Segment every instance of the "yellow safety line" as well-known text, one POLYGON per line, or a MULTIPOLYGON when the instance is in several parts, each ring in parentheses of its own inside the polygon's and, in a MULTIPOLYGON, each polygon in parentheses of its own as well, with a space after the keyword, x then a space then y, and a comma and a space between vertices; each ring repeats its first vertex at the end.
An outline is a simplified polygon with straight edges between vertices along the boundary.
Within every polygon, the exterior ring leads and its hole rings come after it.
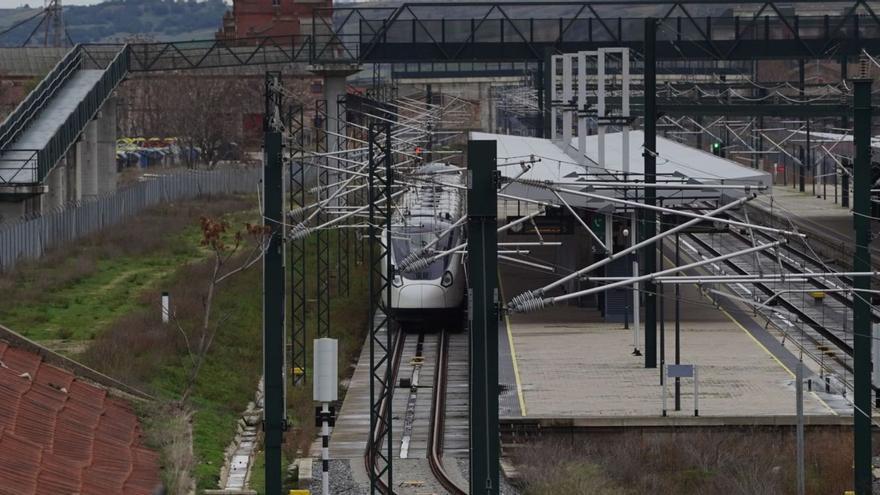
POLYGON ((521 412, 521 416, 523 417, 527 416, 526 407, 522 387, 515 348, 508 315, 505 315, 505 320, 509 344, 511 354, 515 377, 517 391, 521 412))
MULTIPOLYGON (((517 393, 522 417, 527 417, 527 412, 523 393, 516 352, 511 329, 509 318, 505 313, 504 318, 513 367, 515 378, 517 393)), ((502 301, 506 301, 504 294, 503 285, 501 281, 500 270, 498 276, 499 291, 501 295, 502 301)))
MULTIPOLYGON (((789 369, 785 364, 764 345, 726 310, 720 306, 716 305, 717 308, 732 322, 740 329, 758 346, 762 349, 786 371, 792 378, 796 378, 796 374, 789 369)), ((813 391, 809 392, 824 406, 831 411, 834 416, 839 414, 813 391)), ((715 303, 705 294, 701 292, 701 295, 715 305, 715 303)), ((674 266, 674 263, 665 255, 663 255, 664 259, 674 266)))

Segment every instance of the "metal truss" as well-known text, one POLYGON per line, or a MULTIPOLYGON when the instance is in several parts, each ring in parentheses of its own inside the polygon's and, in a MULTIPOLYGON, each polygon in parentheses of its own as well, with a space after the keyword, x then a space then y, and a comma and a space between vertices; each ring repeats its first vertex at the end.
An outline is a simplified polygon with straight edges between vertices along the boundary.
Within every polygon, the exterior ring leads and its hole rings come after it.
MULTIPOLYGON (((234 67, 239 66, 301 63, 309 61, 309 50, 314 44, 312 37, 300 35, 240 38, 227 40, 203 40, 147 43, 133 43, 127 45, 130 55, 129 72, 177 70, 234 67)), ((96 51, 106 50, 108 45, 85 44, 80 47, 87 56, 96 51)))
MULTIPOLYGON (((337 293, 342 296, 348 296, 350 292, 350 229, 346 228, 338 229, 337 242, 337 293)), ((335 118, 337 133, 334 137, 336 141, 335 149, 340 152, 349 147, 349 140, 347 137, 349 133, 346 106, 346 95, 340 95, 337 100, 337 114, 335 118)), ((349 202, 347 196, 340 194, 339 201, 339 206, 347 206, 349 202)), ((350 158, 349 153, 343 153, 346 159, 350 158)), ((346 224, 351 222, 345 221, 346 224)))
MULTIPOLYGON (((306 238, 301 238, 288 241, 290 285, 290 315, 288 319, 290 323, 292 380, 294 385, 303 385, 307 379, 306 280, 306 238)), ((289 164, 289 210, 305 208, 305 182, 304 137, 305 131, 304 110, 302 106, 288 108, 288 119, 289 143, 288 148, 289 164)))
MULTIPOLYGON (((485 62, 511 62, 544 61, 546 52, 574 52, 612 46, 642 49, 641 26, 644 17, 621 18, 618 1, 602 0, 590 2, 533 2, 415 3, 393 8, 366 7, 317 9, 313 14, 311 35, 274 36, 170 42, 115 44, 86 44, 75 47, 87 58, 103 56, 107 50, 130 52, 128 71, 134 72, 300 63, 316 64, 454 61, 485 62)), ((817 59, 880 52, 880 18, 867 0, 841 2, 835 15, 798 16, 799 7, 826 3, 806 1, 787 3, 758 0, 737 1, 735 10, 725 0, 639 1, 628 3, 628 10, 658 18, 657 59, 751 60, 758 58, 817 59)))
POLYGON ((858 54, 864 47, 873 52, 880 47, 880 39, 867 35, 880 26, 880 19, 869 4, 863 0, 841 3, 837 14, 824 16, 798 16, 798 7, 818 4, 811 1, 787 3, 759 0, 738 1, 736 9, 730 9, 731 3, 720 0, 639 1, 626 4, 629 10, 643 12, 642 17, 621 18, 619 3, 611 0, 589 2, 477 2, 469 4, 432 2, 404 4, 395 9, 334 8, 315 12, 315 19, 334 18, 333 32, 339 34, 326 43, 352 45, 344 50, 361 62, 476 61, 510 61, 543 60, 546 52, 573 52, 611 46, 642 49, 642 25, 644 17, 657 17, 658 22, 657 59, 689 58, 727 60, 748 60, 758 58, 824 58, 858 54), (542 13, 540 18, 533 17, 536 11, 542 13), (724 12, 708 16, 707 12, 724 12))
POLYGON ((371 317, 370 342, 370 434, 367 459, 371 482, 371 494, 380 493, 379 484, 393 488, 393 450, 391 405, 393 393, 393 365, 391 358, 393 351, 393 316, 390 305, 391 297, 391 285, 394 269, 391 263, 390 236, 393 206, 392 199, 393 176, 392 167, 392 141, 391 124, 387 122, 372 122, 369 126, 368 144, 369 224, 368 228, 369 236, 370 270, 369 276, 371 317))
MULTIPOLYGON (((316 333, 316 338, 330 337, 330 275, 329 260, 330 252, 329 233, 318 229, 315 234, 316 242, 316 333)), ((315 150, 318 155, 315 159, 319 166, 326 165, 327 159, 320 154, 327 154, 330 135, 328 129, 329 123, 326 100, 315 100, 315 118, 314 122, 316 131, 315 150)), ((329 173, 327 167, 323 166, 318 169, 317 178, 317 199, 320 200, 322 192, 328 194, 329 173)), ((323 208, 319 208, 316 217, 318 224, 323 223, 328 218, 323 208)))

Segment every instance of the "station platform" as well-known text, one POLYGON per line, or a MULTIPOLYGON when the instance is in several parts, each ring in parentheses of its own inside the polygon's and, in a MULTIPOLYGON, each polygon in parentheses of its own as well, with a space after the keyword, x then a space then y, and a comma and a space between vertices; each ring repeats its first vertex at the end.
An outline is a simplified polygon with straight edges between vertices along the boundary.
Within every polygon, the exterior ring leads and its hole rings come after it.
MULTIPOLYGON (((660 368, 645 369, 643 356, 633 356, 633 332, 619 323, 604 323, 597 310, 570 306, 555 306, 535 313, 510 315, 501 325, 501 331, 509 341, 510 350, 501 349, 502 386, 505 367, 516 370, 513 379, 520 410, 501 408, 502 420, 565 418, 589 419, 662 417, 660 368)), ((697 365, 699 380, 699 417, 695 421, 716 421, 721 418, 744 425, 765 423, 772 417, 792 416, 796 411, 796 389, 789 351, 771 339, 767 342, 755 327, 747 328, 738 320, 748 315, 742 312, 735 316, 714 306, 693 287, 683 285, 681 309, 681 363, 697 365)), ((829 394, 804 390, 804 413, 809 416, 828 417, 851 413, 851 406, 829 394)), ((508 266, 501 268, 502 289, 507 297, 527 288, 540 286, 542 275, 508 266)), ((668 390, 668 417, 694 417, 693 381, 682 378, 681 411, 674 411, 671 385, 668 390)), ((669 290, 664 306, 666 361, 672 364, 674 357, 674 321, 670 321, 675 306, 669 290)))

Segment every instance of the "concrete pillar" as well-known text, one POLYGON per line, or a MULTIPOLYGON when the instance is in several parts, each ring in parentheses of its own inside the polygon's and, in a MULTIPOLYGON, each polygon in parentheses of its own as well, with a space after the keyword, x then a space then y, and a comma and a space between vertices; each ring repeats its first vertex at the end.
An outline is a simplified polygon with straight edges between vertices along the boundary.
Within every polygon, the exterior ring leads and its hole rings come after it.
MULTIPOLYGON (((489 128, 488 132, 493 133, 498 133, 498 127, 496 119, 494 104, 494 95, 492 85, 484 83, 487 88, 486 90, 487 98, 481 100, 481 105, 483 104, 487 105, 487 109, 489 114, 489 128)), ((504 127, 502 127, 502 132, 509 134, 509 132, 504 132, 504 127)))
POLYGON ((116 156, 117 120, 116 98, 110 98, 104 104, 96 119, 97 127, 97 194, 102 195, 116 190, 117 178, 116 156))
POLYGON ((85 127, 80 140, 77 144, 77 166, 79 191, 79 199, 85 200, 97 197, 98 193, 97 141, 97 124, 96 120, 92 120, 85 127))
POLYGON ((57 208, 63 206, 67 198, 66 184, 68 172, 67 174, 66 158, 62 158, 55 167, 48 174, 45 181, 48 189, 40 198, 41 202, 41 212, 46 213, 57 208))
POLYGON ((480 129, 485 132, 489 132, 491 128, 491 121, 492 117, 490 108, 491 106, 489 91, 489 83, 478 83, 478 96, 480 103, 480 129))
POLYGON ((79 153, 77 151, 79 144, 77 143, 69 149, 65 157, 65 176, 66 174, 65 187, 66 201, 71 202, 79 201, 81 192, 78 158, 79 153))

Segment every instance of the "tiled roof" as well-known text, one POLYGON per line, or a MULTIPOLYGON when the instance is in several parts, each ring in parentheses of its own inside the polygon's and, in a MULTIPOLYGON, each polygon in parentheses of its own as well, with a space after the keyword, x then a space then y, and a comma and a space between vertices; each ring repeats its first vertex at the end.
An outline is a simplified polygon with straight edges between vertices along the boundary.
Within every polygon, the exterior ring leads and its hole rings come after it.
POLYGON ((37 355, 0 342, 0 495, 35 495, 52 494, 103 495, 120 494, 131 495, 151 495, 160 484, 158 453, 145 447, 138 418, 127 402, 108 395, 106 391, 76 378, 72 373, 46 363, 37 355))

